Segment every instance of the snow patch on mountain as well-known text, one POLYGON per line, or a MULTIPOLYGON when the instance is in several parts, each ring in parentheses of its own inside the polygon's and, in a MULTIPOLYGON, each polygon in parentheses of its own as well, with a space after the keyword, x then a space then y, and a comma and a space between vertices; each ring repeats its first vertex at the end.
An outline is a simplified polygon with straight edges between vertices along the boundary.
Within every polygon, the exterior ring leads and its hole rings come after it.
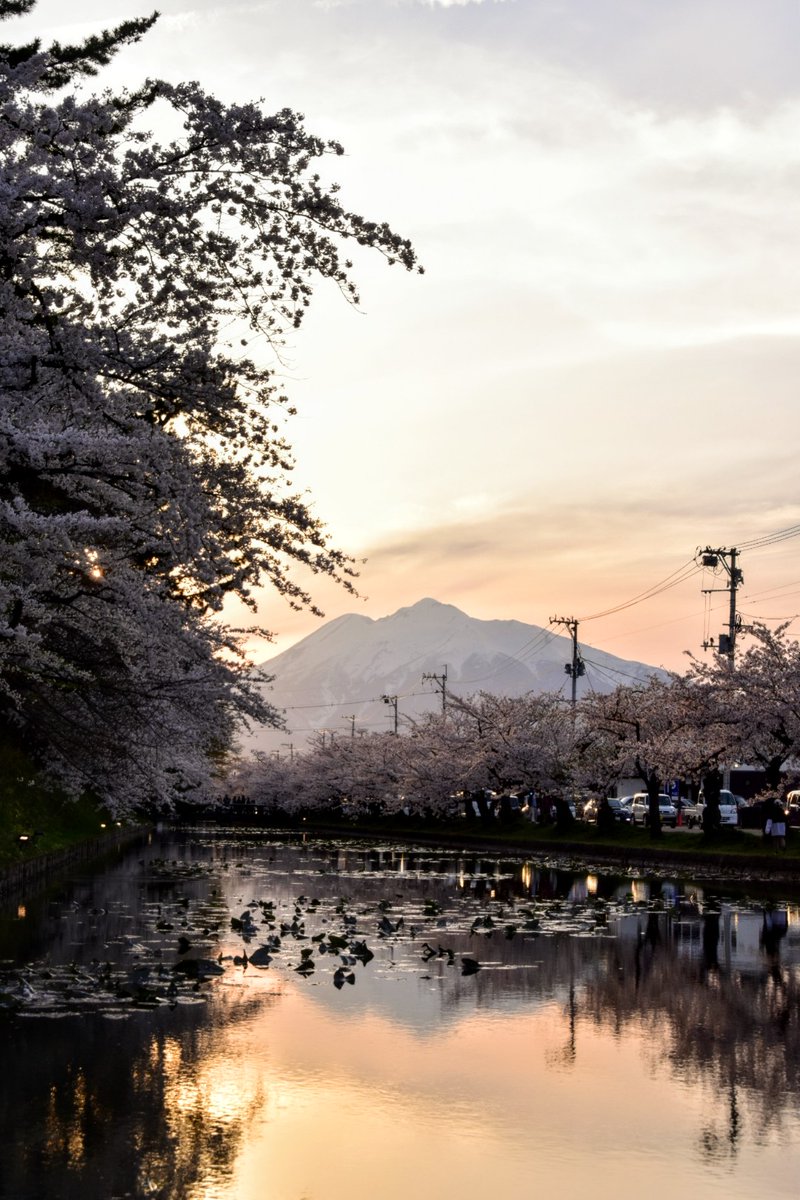
MULTIPOLYGON (((324 730, 338 737, 393 729, 394 706, 382 698, 397 696, 400 731, 426 712, 442 710, 442 683, 448 697, 465 698, 480 691, 515 697, 529 692, 562 691, 568 698, 572 682, 564 667, 572 658, 572 639, 551 629, 512 620, 478 620, 455 607, 427 597, 388 616, 374 619, 361 614, 347 614, 332 620, 294 646, 264 662, 261 667, 274 678, 266 698, 286 714, 286 731, 256 730, 245 741, 244 748, 289 753, 289 744, 300 752, 314 733, 324 730)), ((609 692, 620 683, 634 683, 660 673, 657 668, 626 660, 579 643, 586 672, 578 681, 578 697, 589 691, 609 692)))

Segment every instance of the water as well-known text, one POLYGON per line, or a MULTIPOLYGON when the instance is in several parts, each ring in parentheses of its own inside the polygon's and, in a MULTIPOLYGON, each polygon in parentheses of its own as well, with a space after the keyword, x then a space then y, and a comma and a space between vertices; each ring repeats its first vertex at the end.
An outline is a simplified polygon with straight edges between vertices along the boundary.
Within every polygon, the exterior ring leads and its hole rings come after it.
POLYGON ((15 902, 0 918, 0 1037, 2 1041, 0 1196, 18 1200, 162 1197, 171 1200, 351 1200, 541 1194, 712 1198, 795 1197, 800 1158, 800 909, 793 897, 662 878, 636 879, 422 849, 282 841, 217 831, 155 837, 102 870, 72 880, 52 895, 15 902))

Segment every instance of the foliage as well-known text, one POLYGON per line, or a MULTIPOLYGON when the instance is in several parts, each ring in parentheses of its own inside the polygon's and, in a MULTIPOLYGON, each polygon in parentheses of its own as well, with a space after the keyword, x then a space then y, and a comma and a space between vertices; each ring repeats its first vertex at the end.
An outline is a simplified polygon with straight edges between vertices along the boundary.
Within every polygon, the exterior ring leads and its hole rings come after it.
POLYGON ((692 675, 711 695, 720 719, 728 729, 727 756, 758 764, 764 769, 767 787, 773 791, 779 788, 782 768, 786 760, 800 753, 800 643, 788 636, 788 622, 772 630, 758 623, 747 628, 753 641, 737 660, 733 668, 719 658, 711 664, 693 663, 692 675))
MULTIPOLYGON (((278 721, 249 678, 236 636, 216 615, 232 593, 253 607, 252 589, 269 582, 295 606, 313 604, 290 570, 295 563, 354 587, 351 560, 330 546, 323 527, 290 485, 292 458, 280 424, 290 410, 264 359, 302 319, 317 280, 331 281, 354 303, 357 295, 344 245, 365 245, 410 269, 416 260, 407 241, 341 207, 336 188, 324 186, 314 164, 342 147, 313 137, 289 109, 269 116, 253 105, 224 106, 195 84, 146 83, 139 91, 88 97, 51 92, 97 69, 121 46, 141 36, 155 19, 147 17, 75 46, 0 47, 0 395, 0 727, 15 735, 61 785, 77 794, 87 788, 119 811, 148 799, 165 804, 205 788, 210 764, 228 749, 242 720, 278 721), (180 135, 162 146, 143 125, 146 115, 182 126, 180 135)), ((0 19, 31 10, 34 0, 0 0, 0 19)))
POLYGON ((728 661, 693 662, 687 673, 619 687, 608 695, 594 694, 572 709, 556 694, 510 698, 481 693, 465 700, 451 700, 445 715, 433 714, 412 725, 405 736, 376 735, 325 743, 324 736, 308 753, 295 756, 295 810, 346 800, 356 810, 379 809, 387 813, 404 806, 440 818, 453 815, 464 797, 482 795, 484 791, 529 793, 565 800, 588 789, 595 795, 609 795, 621 778, 639 777, 648 791, 650 836, 660 836, 659 795, 674 778, 704 789, 706 833, 719 831, 719 797, 725 765, 748 760, 764 767, 769 795, 779 792, 782 775, 800 749, 800 644, 788 637, 786 626, 774 631, 753 627, 753 641, 731 671, 728 661))
POLYGON ((502 790, 561 792, 571 785, 574 774, 574 758, 578 734, 573 713, 558 694, 546 693, 515 698, 501 697, 482 692, 472 700, 456 702, 452 716, 462 721, 466 740, 478 749, 482 763, 481 770, 474 773, 480 786, 502 790))
POLYGON ((100 837, 104 830, 112 827, 112 817, 98 809, 94 802, 85 798, 77 801, 51 787, 43 786, 34 762, 12 740, 0 734, 0 760, 2 767, 0 774, 0 868, 45 852, 58 851, 71 846, 80 841, 100 837))
POLYGON ((583 747, 583 758, 591 763, 590 774, 614 778, 633 776, 641 778, 648 793, 649 805, 648 822, 652 836, 659 837, 661 824, 658 799, 666 781, 676 773, 676 764, 689 723, 682 702, 682 683, 676 676, 665 679, 653 677, 644 685, 620 686, 608 695, 593 694, 582 704, 582 715, 588 734, 583 747))

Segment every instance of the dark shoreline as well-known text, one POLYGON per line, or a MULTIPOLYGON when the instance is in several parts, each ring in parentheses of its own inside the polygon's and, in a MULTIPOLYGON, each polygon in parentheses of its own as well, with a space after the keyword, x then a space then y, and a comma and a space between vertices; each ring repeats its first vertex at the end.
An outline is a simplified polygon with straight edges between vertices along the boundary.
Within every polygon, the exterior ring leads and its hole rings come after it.
POLYGON ((237 829, 248 836, 307 837, 334 838, 377 845, 391 841, 471 854, 488 854, 542 862, 567 861, 572 865, 593 866, 643 872, 675 867, 683 874, 721 879, 754 879, 766 882, 800 882, 800 856, 762 853, 748 854, 729 849, 719 851, 713 846, 676 850, 665 844, 671 836, 691 836, 698 839, 703 835, 666 834, 661 842, 626 846, 621 843, 594 843, 565 833, 544 838, 521 838, 512 834, 500 837, 476 829, 468 830, 407 828, 395 823, 384 825, 365 823, 361 825, 303 821, 271 824, 207 822, 201 820, 176 826, 188 829, 237 829))
POLYGON ((131 844, 146 836, 149 827, 127 828, 114 830, 61 849, 42 853, 0 868, 0 901, 13 896, 23 896, 32 889, 43 888, 77 866, 120 854, 131 844))
MULTIPOLYGON (((673 849, 663 844, 626 846, 622 844, 598 844, 565 834, 544 839, 495 836, 475 830, 455 831, 451 829, 408 829, 398 825, 383 827, 316 823, 244 824, 219 824, 200 821, 174 823, 173 830, 237 830, 244 836, 291 838, 334 838, 361 843, 396 842, 470 854, 487 854, 568 866, 615 868, 627 873, 655 871, 672 868, 683 874, 724 881, 746 879, 765 883, 800 882, 800 857, 715 851, 713 847, 686 850, 673 849)), ((0 900, 45 886, 78 866, 119 854, 151 831, 151 825, 109 832, 62 849, 40 854, 0 869, 0 900)))

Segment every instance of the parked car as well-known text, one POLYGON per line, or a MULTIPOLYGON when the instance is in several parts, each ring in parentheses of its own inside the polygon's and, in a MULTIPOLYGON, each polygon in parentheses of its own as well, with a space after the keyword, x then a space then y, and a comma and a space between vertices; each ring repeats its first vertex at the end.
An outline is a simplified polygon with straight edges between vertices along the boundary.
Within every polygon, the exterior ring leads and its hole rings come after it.
POLYGON ((602 804, 607 804, 613 815, 614 821, 621 824, 630 824, 632 819, 630 810, 621 798, 609 797, 604 799, 594 799, 587 801, 584 807, 583 819, 590 823, 597 823, 598 814, 602 804))
POLYGON ((613 813, 615 821, 624 824, 630 824, 632 821, 632 816, 630 806, 626 804, 623 798, 608 797, 607 802, 613 813))
MULTIPOLYGON (((630 807, 633 824, 645 826, 649 824, 649 811, 650 805, 648 793, 636 793, 633 797, 630 807)), ((658 798, 658 806, 662 825, 674 827, 677 825, 677 811, 670 797, 665 794, 660 794, 658 798)))
MULTIPOLYGON (((768 816, 773 814, 770 811, 772 801, 754 800, 745 807, 739 809, 739 824, 742 828, 757 829, 763 830, 768 816)), ((790 818, 787 813, 787 821, 790 818)))
MULTIPOLYGON (((736 795, 731 791, 727 789, 720 789, 720 805, 728 805, 737 808, 742 806, 746 803, 743 798, 736 795)), ((703 794, 701 790, 699 799, 703 800, 703 794)))
MULTIPOLYGON (((721 826, 736 826, 739 822, 739 810, 731 792, 720 793, 719 813, 721 826), (726 797, 732 797, 729 802, 726 797)), ((683 823, 689 828, 703 825, 706 802, 702 797, 694 804, 689 804, 684 808, 682 816, 683 823)))
POLYGON ((787 822, 794 827, 800 825, 800 790, 793 790, 788 793, 786 801, 787 822))

